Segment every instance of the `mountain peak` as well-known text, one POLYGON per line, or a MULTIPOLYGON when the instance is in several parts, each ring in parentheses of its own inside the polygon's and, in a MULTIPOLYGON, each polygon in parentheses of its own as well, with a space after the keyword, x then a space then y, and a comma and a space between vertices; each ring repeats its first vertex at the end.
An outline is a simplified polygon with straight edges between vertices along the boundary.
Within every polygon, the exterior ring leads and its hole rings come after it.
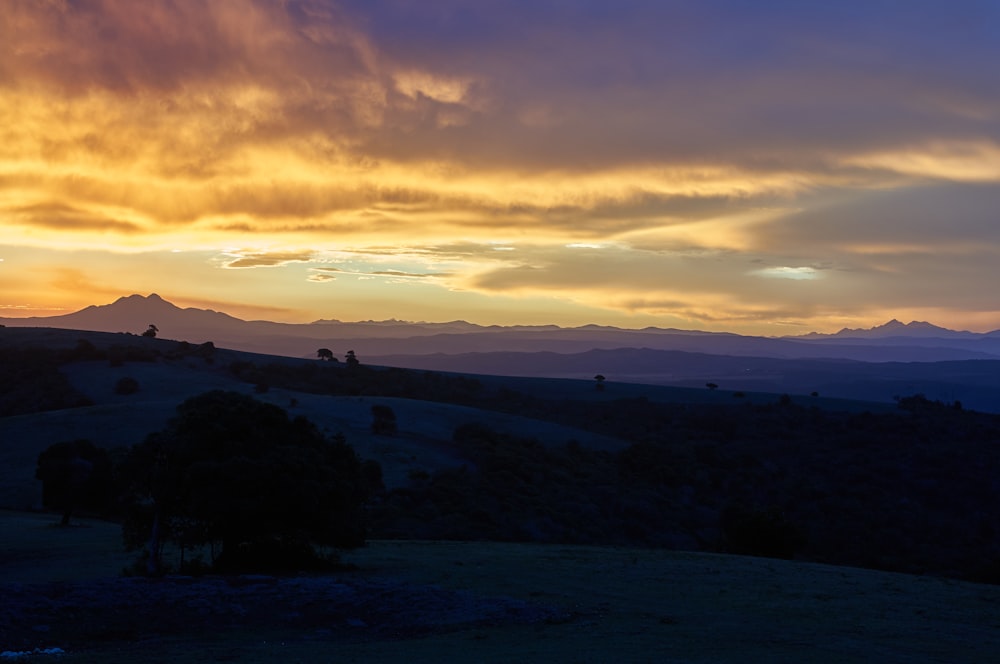
POLYGON ((127 308, 131 309, 142 308, 152 311, 173 310, 180 309, 154 292, 147 296, 136 294, 121 297, 111 304, 98 306, 97 308, 127 308))
POLYGON ((935 325, 925 321, 912 321, 908 323, 904 323, 894 318, 886 323, 868 328, 844 328, 833 334, 823 334, 813 333, 804 336, 810 338, 874 338, 897 337, 937 337, 944 338, 971 337, 976 335, 966 331, 957 331, 935 325))

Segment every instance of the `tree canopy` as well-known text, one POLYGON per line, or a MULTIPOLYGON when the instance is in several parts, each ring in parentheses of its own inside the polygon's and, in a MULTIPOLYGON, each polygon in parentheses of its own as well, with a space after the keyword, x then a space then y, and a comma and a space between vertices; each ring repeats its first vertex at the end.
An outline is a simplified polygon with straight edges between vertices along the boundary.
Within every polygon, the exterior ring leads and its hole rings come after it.
POLYGON ((151 571, 156 570, 163 540, 184 547, 220 542, 223 546, 215 566, 225 568, 300 566, 314 558, 315 545, 348 548, 364 544, 363 505, 367 492, 361 461, 340 435, 329 439, 303 416, 291 420, 283 409, 235 392, 212 391, 185 401, 163 431, 154 433, 132 449, 126 461, 126 475, 131 478, 131 512, 125 523, 126 542, 139 549, 148 536, 151 571))
POLYGON ((43 482, 43 503, 45 507, 57 509, 62 512, 62 525, 68 525, 74 510, 79 508, 102 511, 110 507, 112 495, 112 465, 107 451, 94 445, 89 439, 78 439, 71 441, 55 443, 43 451, 37 459, 36 478, 43 482))

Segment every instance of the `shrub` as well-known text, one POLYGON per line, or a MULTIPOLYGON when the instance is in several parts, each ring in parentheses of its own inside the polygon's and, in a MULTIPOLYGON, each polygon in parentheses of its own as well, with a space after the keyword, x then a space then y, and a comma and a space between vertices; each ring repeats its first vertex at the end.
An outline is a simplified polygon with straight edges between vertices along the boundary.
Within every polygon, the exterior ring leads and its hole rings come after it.
POLYGON ((793 558, 796 551, 803 546, 805 540, 800 530, 788 521, 783 513, 777 509, 748 509, 737 506, 731 506, 723 512, 721 526, 725 541, 724 548, 729 553, 787 559, 793 558))
POLYGON ((383 435, 394 435, 397 431, 397 425, 396 416, 393 410, 389 406, 381 405, 372 405, 371 410, 373 420, 371 426, 372 433, 383 435))
POLYGON ((139 392, 140 386, 137 380, 130 376, 126 376, 119 379, 116 383, 114 390, 116 394, 123 395, 130 395, 139 392))

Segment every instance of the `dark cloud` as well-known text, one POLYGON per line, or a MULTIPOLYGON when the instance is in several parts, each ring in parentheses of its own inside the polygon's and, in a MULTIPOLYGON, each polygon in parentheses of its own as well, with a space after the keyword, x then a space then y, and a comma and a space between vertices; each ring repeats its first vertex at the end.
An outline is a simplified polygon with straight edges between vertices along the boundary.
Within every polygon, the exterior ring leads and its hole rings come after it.
POLYGON ((201 103, 209 116, 228 106, 237 120, 215 132, 205 160, 179 158, 163 165, 183 173, 211 173, 212 150, 222 156, 250 139, 270 145, 318 133, 335 141, 337 154, 403 161, 443 159, 480 168, 583 171, 639 164, 738 164, 750 170, 838 169, 837 158, 865 151, 893 149, 931 140, 972 141, 999 137, 1000 72, 986 64, 1000 59, 1000 43, 986 26, 1000 20, 1000 9, 993 3, 782 3, 629 1, 618 3, 514 2, 446 3, 300 1, 148 2, 140 9, 127 0, 89 0, 70 3, 13 0, 0 27, 2 84, 45 81, 81 95, 96 88, 126 95, 160 93, 159 111, 148 119, 156 133, 178 104, 201 103), (454 96, 435 96, 431 83, 411 90, 401 82, 408 72, 461 88, 454 96), (241 85, 279 96, 278 106, 265 112, 260 102, 232 98, 241 85), (201 94, 187 101, 177 97, 193 90, 201 94))
POLYGON ((33 0, 12 0, 5 5, 5 20, 0 23, 0 42, 3 46, 5 74, 37 80, 47 80, 81 94, 94 87, 127 92, 180 89, 195 84, 222 80, 277 81, 289 78, 288 65, 295 63, 295 73, 304 80, 334 84, 367 71, 363 45, 355 40, 346 18, 333 2, 275 2, 268 0, 237 0, 219 3, 155 0, 139 6, 128 0, 84 0, 40 2, 33 0))
POLYGON ((930 139, 976 139, 997 134, 996 104, 1000 90, 996 69, 982 65, 1000 56, 1000 46, 984 26, 996 21, 1000 9, 987 3, 943 6, 939 3, 852 3, 808 4, 720 2, 696 3, 646 1, 615 3, 613 10, 590 3, 534 2, 466 5, 450 3, 431 12, 410 3, 351 3, 387 60, 480 79, 492 104, 467 125, 433 130, 433 125, 393 125, 370 140, 369 148, 398 157, 434 154, 481 163, 588 169, 618 163, 738 162, 756 168, 794 168, 818 150, 830 156, 930 139), (526 126, 523 118, 533 112, 541 118, 535 126, 526 126), (971 123, 969 114, 979 110, 982 117, 971 123))
POLYGON ((924 248, 930 253, 946 251, 950 248, 975 247, 977 251, 985 244, 1000 246, 1000 226, 997 212, 1000 208, 1000 187, 994 184, 926 184, 922 185, 862 192, 843 192, 833 201, 790 214, 759 229, 756 236, 760 245, 783 250, 806 247, 819 256, 828 251, 850 253, 851 248, 889 253, 924 248))
POLYGON ((10 217, 18 223, 57 231, 82 232, 108 232, 126 234, 134 234, 143 231, 142 227, 132 222, 109 218, 101 214, 76 208, 70 205, 58 203, 48 203, 15 207, 8 210, 10 217))

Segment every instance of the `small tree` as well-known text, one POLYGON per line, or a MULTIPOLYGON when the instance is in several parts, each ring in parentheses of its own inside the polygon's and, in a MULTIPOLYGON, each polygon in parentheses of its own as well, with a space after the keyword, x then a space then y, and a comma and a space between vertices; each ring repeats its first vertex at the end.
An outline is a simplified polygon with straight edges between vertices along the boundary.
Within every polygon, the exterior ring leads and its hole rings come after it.
POLYGON ((333 354, 331 350, 327 348, 321 348, 317 350, 317 355, 320 360, 329 361, 336 361, 333 354))
POLYGON ((596 382, 596 388, 598 391, 602 391, 605 389, 605 385, 604 385, 606 378, 603 374, 597 374, 594 378, 596 382))
POLYGON ((114 390, 116 394, 123 395, 130 395, 139 392, 140 386, 138 382, 134 377, 128 376, 124 376, 117 381, 114 390))
POLYGON ((799 528, 787 520, 782 511, 773 508, 765 510, 755 508, 749 509, 739 505, 731 505, 722 512, 720 524, 724 539, 724 549, 730 553, 786 559, 792 559, 797 551, 805 544, 804 534, 799 528))
POLYGON ((718 384, 711 382, 707 383, 706 382, 706 386, 709 390, 713 391, 717 389, 719 387, 718 384))
POLYGON ((387 435, 394 435, 397 431, 397 425, 396 416, 391 407, 378 404, 371 407, 371 411, 373 419, 371 427, 372 432, 376 434, 387 435))
POLYGON ((155 338, 159 330, 154 324, 150 324, 145 332, 141 333, 143 337, 155 338))
POLYGON ((94 445, 88 439, 78 439, 73 441, 56 443, 44 450, 37 459, 36 479, 42 480, 43 506, 62 511, 61 525, 68 525, 72 515, 77 508, 84 508, 103 511, 110 506, 112 493, 112 465, 107 451, 94 445))
POLYGON ((360 362, 357 357, 354 350, 349 350, 345 356, 345 360, 347 367, 352 368, 359 366, 360 362))

